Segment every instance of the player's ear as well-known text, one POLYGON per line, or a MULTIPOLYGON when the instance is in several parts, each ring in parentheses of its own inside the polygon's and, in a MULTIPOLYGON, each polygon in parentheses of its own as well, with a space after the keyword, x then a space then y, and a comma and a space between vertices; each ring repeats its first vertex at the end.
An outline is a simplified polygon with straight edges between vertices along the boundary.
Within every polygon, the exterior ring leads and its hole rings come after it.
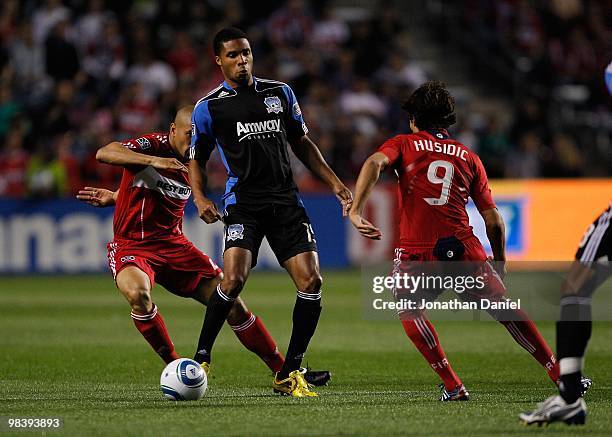
POLYGON ((170 125, 170 132, 175 135, 176 133, 176 126, 175 122, 172 122, 170 125))
POLYGON ((215 56, 215 61, 217 65, 221 66, 221 61, 220 56, 215 56))

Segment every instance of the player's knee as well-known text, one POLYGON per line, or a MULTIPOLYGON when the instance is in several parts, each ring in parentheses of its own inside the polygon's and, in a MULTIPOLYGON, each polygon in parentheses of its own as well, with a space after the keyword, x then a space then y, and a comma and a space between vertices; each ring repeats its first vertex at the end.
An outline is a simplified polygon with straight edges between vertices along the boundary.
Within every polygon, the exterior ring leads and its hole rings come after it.
POLYGON ((398 314, 400 321, 412 322, 417 319, 421 317, 423 315, 423 311, 420 309, 415 309, 407 309, 399 311, 398 314))
POLYGON ((142 313, 146 313, 152 306, 150 290, 147 287, 134 285, 121 290, 128 301, 132 309, 133 310, 142 313))
POLYGON ((304 293, 313 294, 317 294, 321 289, 323 280, 319 273, 314 273, 302 279, 301 284, 300 291, 304 293))
POLYGON ((246 277, 242 275, 226 274, 221 284, 221 288, 224 293, 229 296, 236 297, 240 293, 243 288, 246 281, 246 277))
POLYGON ((573 282, 576 282, 568 278, 564 278, 561 285, 560 291, 561 297, 569 296, 578 294, 579 287, 573 282))

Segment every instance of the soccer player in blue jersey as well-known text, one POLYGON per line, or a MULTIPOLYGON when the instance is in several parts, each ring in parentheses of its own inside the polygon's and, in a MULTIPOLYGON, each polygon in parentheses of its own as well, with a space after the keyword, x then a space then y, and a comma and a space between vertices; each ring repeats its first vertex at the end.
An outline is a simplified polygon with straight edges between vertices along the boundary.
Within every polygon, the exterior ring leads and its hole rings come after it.
POLYGON ((237 28, 225 28, 217 33, 213 42, 216 59, 226 81, 197 102, 192 117, 192 140, 190 152, 189 178, 199 216, 208 224, 221 219, 225 225, 224 278, 209 301, 195 358, 200 363, 210 363, 213 344, 235 300, 243 288, 252 267, 256 265, 258 252, 262 239, 266 237, 279 262, 288 272, 298 289, 293 314, 293 327, 284 365, 276 375, 273 384, 274 391, 297 397, 317 396, 305 380, 301 362, 317 326, 321 310, 321 278, 314 232, 309 218, 299 197, 290 166, 288 145, 303 163, 329 186, 341 203, 344 216, 351 207, 352 194, 325 162, 318 148, 307 135, 308 131, 295 95, 289 85, 277 81, 257 78, 252 75, 253 56, 247 35, 237 28), (204 166, 216 146, 229 174, 221 212, 205 194, 204 166))

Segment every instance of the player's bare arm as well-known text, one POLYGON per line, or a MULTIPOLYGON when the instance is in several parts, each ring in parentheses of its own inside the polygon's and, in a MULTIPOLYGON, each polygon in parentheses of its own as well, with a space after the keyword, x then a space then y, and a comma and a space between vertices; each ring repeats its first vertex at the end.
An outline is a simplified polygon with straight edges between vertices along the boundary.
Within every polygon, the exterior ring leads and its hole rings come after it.
POLYGON ((499 275, 503 278, 506 273, 505 260, 506 262, 505 249, 505 225, 502 217, 497 208, 492 208, 480 212, 481 215, 485 223, 487 236, 491 246, 495 263, 495 268, 499 275))
POLYGON ((113 191, 101 188, 93 187, 85 187, 79 190, 78 194, 76 196, 77 199, 96 207, 106 207, 115 205, 117 197, 119 190, 113 191))
POLYGON ((371 192, 380 177, 380 173, 386 169, 389 164, 389 158, 384 154, 380 152, 376 152, 368 158, 362 167, 356 184, 354 201, 349 213, 350 220, 353 226, 365 237, 376 240, 380 240, 382 236, 381 231, 371 223, 362 217, 364 207, 371 192))
POLYGON ((329 166, 325 160, 316 144, 305 134, 297 141, 291 143, 292 149, 300 161, 313 173, 326 183, 334 193, 342 205, 343 212, 343 216, 347 216, 352 204, 353 198, 351 191, 344 185, 329 166))
POLYGON ((140 165, 151 166, 158 169, 168 169, 179 170, 187 172, 187 167, 176 158, 167 158, 147 155, 133 151, 118 142, 112 142, 98 149, 96 155, 96 159, 100 162, 112 165, 122 166, 131 165, 140 165))
POLYGON ((206 175, 204 170, 196 159, 192 159, 189 163, 189 179, 195 206, 197 208, 199 217, 208 224, 211 224, 219 220, 222 220, 222 217, 214 202, 205 196, 206 179, 206 175))

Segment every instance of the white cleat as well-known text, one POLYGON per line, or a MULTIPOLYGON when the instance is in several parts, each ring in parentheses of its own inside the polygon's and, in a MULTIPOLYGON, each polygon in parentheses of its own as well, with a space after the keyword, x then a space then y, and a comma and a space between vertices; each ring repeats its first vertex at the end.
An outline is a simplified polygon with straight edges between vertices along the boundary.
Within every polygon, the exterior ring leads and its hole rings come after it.
POLYGON ((521 413, 519 417, 522 422, 527 425, 537 424, 538 426, 547 425, 554 422, 564 422, 569 425, 584 425, 586 420, 587 410, 586 405, 582 397, 571 404, 567 404, 563 398, 559 395, 555 395, 550 397, 538 405, 534 411, 521 413))

